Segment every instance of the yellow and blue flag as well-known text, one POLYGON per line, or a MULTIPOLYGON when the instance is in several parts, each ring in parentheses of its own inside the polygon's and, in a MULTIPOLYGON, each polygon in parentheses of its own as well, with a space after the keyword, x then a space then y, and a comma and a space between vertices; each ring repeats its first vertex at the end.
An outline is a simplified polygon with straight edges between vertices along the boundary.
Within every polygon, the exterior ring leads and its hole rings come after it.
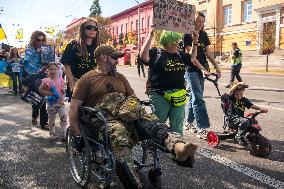
POLYGON ((1 25, 0 23, 0 40, 6 39, 7 37, 4 30, 1 25))
POLYGON ((19 40, 23 39, 23 29, 17 29, 16 39, 20 39, 19 40))

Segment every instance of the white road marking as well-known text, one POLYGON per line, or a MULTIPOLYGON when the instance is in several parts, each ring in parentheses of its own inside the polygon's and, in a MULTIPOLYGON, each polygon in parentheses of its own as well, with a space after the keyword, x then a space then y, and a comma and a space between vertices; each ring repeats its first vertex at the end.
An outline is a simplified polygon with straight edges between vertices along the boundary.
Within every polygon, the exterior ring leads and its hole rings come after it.
POLYGON ((247 167, 239 163, 233 161, 224 157, 219 156, 221 155, 216 154, 209 150, 201 148, 201 149, 198 150, 198 153, 217 162, 229 167, 234 170, 253 178, 260 181, 261 182, 270 186, 277 189, 284 189, 284 182, 281 181, 273 178, 260 172, 247 167))

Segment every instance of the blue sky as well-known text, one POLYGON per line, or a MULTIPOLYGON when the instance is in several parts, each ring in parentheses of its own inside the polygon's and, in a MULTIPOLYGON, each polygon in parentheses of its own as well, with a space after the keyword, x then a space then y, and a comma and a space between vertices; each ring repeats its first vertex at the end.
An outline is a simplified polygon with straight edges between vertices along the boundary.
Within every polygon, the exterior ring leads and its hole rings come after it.
MULTIPOLYGON (((60 29, 64 29, 68 23, 70 23, 73 18, 78 18, 89 15, 89 10, 93 1, 94 0, 0 0, 0 22, 7 36, 9 44, 17 47, 24 46, 29 40, 31 33, 35 30, 40 29, 44 30, 45 27, 49 27, 56 26, 60 29), (23 42, 19 42, 16 38, 15 40, 16 30, 24 28, 24 38, 23 42)), ((102 11, 102 16, 111 16, 124 10, 137 5, 136 0, 100 0, 100 3, 102 11)), ((0 42, 7 43, 7 40, 1 40, 0 42)), ((144 0, 138 0, 141 4, 144 0)))

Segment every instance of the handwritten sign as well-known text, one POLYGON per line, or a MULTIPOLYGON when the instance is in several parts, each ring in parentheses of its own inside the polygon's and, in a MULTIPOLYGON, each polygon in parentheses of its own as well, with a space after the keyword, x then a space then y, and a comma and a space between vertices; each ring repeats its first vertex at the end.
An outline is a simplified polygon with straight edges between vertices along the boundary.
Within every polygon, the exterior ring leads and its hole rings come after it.
POLYGON ((24 101, 38 108, 40 108, 43 104, 45 101, 45 97, 40 94, 35 92, 36 91, 29 90, 20 98, 24 101))
POLYGON ((186 33, 193 33, 191 32, 195 30, 194 29, 195 9, 194 6, 179 1, 173 0, 154 0, 153 9, 154 10, 153 23, 154 24, 156 29, 172 31, 186 33))

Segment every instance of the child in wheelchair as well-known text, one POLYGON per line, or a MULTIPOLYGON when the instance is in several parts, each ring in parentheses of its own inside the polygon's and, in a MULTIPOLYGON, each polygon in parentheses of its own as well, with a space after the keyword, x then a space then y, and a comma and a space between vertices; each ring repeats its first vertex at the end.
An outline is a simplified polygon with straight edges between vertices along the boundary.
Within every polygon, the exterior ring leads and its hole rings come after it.
POLYGON ((248 144, 245 140, 245 137, 247 130, 248 127, 252 124, 249 119, 244 116, 244 113, 246 108, 250 109, 251 108, 256 110, 260 110, 260 112, 265 113, 269 111, 265 108, 263 108, 253 104, 250 100, 245 97, 244 96, 245 89, 248 88, 248 84, 247 86, 244 82, 236 82, 230 87, 229 92, 229 94, 230 95, 226 94, 221 97, 222 103, 223 101, 222 107, 224 111, 224 112, 229 118, 228 123, 229 121, 230 128, 237 129, 237 134, 235 137, 239 144, 244 146, 248 144))

